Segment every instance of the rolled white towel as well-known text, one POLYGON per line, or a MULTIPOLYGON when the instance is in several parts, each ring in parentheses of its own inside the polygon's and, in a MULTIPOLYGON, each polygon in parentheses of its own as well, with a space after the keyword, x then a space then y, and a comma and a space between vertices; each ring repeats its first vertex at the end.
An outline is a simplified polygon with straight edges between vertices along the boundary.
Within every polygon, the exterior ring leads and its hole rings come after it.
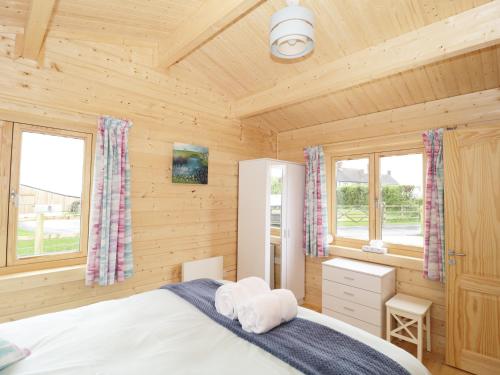
POLYGON ((280 300, 277 295, 270 292, 256 296, 246 303, 239 307, 238 318, 244 330, 250 332, 258 334, 267 332, 281 324, 281 311, 280 300))
POLYGON ((270 291, 268 284, 263 280, 257 277, 249 277, 239 281, 236 283, 227 283, 218 288, 215 295, 215 306, 217 311, 223 315, 233 320, 238 318, 238 310, 240 306, 259 294, 266 293, 270 291))
POLYGON ((271 291, 272 294, 278 297, 280 304, 280 309, 281 323, 286 322, 294 319, 297 315, 298 308, 297 307, 297 301, 294 294, 290 290, 286 289, 276 289, 271 291))
POLYGON ((238 313, 238 318, 242 326, 245 331, 259 334, 267 332, 283 323, 291 320, 297 316, 297 302, 295 296, 290 290, 282 289, 277 289, 267 293, 258 295, 253 298, 239 308, 238 313))
POLYGON ((238 285, 242 285, 246 287, 249 293, 256 295, 261 293, 268 292, 270 291, 270 287, 266 281, 258 277, 248 277, 242 279, 237 282, 238 285))
POLYGON ((238 281, 237 286, 233 295, 236 313, 237 316, 240 306, 244 304, 254 297, 261 294, 270 292, 270 288, 268 284, 262 279, 257 277, 248 277, 238 281))
POLYGON ((233 320, 237 318, 234 300, 234 294, 237 284, 233 282, 227 283, 221 286, 216 290, 215 297, 215 305, 217 312, 233 320))

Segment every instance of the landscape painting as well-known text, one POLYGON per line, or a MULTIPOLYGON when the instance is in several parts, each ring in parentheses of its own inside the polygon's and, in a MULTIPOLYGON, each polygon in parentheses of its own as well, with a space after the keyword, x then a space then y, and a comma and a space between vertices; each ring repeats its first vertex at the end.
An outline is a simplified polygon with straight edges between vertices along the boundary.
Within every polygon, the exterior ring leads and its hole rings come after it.
POLYGON ((191 184, 208 184, 208 147, 179 143, 174 143, 173 150, 172 183, 191 184))

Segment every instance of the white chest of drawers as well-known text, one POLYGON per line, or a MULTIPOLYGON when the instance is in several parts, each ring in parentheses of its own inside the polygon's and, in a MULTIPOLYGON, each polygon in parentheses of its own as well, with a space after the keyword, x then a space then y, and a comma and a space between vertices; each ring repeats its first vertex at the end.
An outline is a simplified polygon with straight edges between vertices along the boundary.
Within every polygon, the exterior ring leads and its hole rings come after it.
POLYGON ((394 268, 370 263, 341 258, 335 258, 322 263, 322 309, 323 313, 362 329, 383 338, 385 319, 385 302, 395 294, 396 273, 394 268))

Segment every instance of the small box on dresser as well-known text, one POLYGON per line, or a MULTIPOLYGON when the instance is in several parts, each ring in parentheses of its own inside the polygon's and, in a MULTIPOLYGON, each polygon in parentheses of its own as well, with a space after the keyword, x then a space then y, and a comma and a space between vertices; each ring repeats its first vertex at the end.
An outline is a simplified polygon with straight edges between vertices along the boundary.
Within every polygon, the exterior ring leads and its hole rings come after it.
POLYGON ((396 270, 392 267, 342 258, 335 258, 322 263, 322 313, 328 315, 362 329, 380 337, 384 337, 385 327, 385 302, 395 294, 396 288, 396 270))

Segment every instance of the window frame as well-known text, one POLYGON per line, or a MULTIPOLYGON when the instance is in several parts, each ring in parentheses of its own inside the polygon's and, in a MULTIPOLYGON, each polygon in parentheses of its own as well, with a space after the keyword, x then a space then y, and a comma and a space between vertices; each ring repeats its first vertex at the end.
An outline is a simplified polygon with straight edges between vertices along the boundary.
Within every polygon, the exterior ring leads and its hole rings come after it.
POLYGON ((375 212, 372 203, 375 192, 370 183, 373 179, 374 167, 373 159, 374 155, 369 153, 364 153, 362 154, 352 154, 344 156, 333 156, 331 159, 331 172, 332 176, 331 181, 331 187, 332 185, 330 196, 331 217, 330 221, 332 225, 332 233, 334 237, 334 244, 336 245, 348 247, 361 247, 370 241, 374 224, 375 212), (336 189, 336 164, 338 161, 349 160, 355 160, 357 159, 368 159, 369 166, 368 171, 369 178, 368 185, 368 203, 369 207, 368 228, 368 239, 366 240, 344 237, 337 237, 336 233, 337 229, 336 212, 337 212, 336 189))
MULTIPOLYGON (((388 147, 383 150, 374 150, 373 152, 355 153, 355 151, 332 155, 328 169, 331 174, 329 194, 330 206, 329 220, 332 230, 332 234, 334 238, 333 245, 345 247, 360 248, 368 243, 371 239, 381 239, 382 235, 381 204, 380 173, 380 160, 382 157, 412 154, 421 154, 423 163, 422 174, 423 201, 425 202, 425 186, 426 164, 427 163, 424 146, 420 147, 410 147, 406 148, 396 147, 388 147), (336 161, 359 159, 368 157, 369 163, 369 180, 368 184, 369 194, 369 211, 368 240, 357 239, 341 237, 337 237, 336 232, 337 228, 336 217, 336 161)), ((403 255, 418 258, 423 258, 423 247, 401 244, 390 243, 385 241, 389 254, 403 255)))
POLYGON ((87 253, 89 227, 90 209, 90 200, 92 180, 93 133, 68 128, 54 127, 39 125, 32 125, 21 123, 13 123, 11 146, 10 171, 9 193, 8 202, 9 210, 7 222, 7 245, 5 250, 6 256, 5 268, 25 268, 22 266, 32 266, 37 264, 42 268, 60 263, 60 261, 75 260, 84 263, 87 253), (17 258, 17 208, 14 208, 10 200, 10 193, 13 188, 19 189, 21 149, 21 137, 23 132, 26 132, 81 139, 84 141, 84 157, 83 169, 80 224, 80 247, 78 252, 64 253, 49 255, 39 255, 21 258, 17 258))

